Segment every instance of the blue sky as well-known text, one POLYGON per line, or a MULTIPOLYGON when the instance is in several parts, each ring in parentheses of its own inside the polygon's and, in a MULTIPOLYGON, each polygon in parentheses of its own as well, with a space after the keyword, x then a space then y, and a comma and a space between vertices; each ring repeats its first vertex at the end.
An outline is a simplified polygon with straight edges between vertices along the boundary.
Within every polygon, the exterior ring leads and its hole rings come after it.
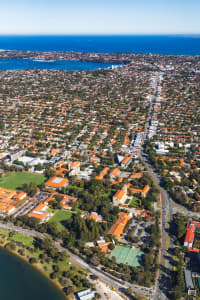
POLYGON ((0 0, 1 3, 0 8, 0 34, 150 34, 189 33, 200 34, 200 0, 119 0, 31 0, 0 0))

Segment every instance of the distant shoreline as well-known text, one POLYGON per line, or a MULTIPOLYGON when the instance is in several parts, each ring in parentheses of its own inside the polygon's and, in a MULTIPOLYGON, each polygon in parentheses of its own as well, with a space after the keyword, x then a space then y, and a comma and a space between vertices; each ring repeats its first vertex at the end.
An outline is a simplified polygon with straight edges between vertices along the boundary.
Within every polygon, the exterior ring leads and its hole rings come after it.
POLYGON ((22 59, 31 60, 34 62, 40 63, 53 62, 51 63, 66 61, 71 62, 94 63, 116 65, 124 65, 130 63, 138 58, 151 58, 156 56, 159 57, 174 57, 174 58, 182 56, 183 57, 189 57, 200 56, 198 55, 169 55, 165 54, 137 53, 128 53, 123 52, 119 53, 109 53, 91 52, 69 51, 36 51, 14 50, 6 50, 0 49, 0 60, 11 59, 22 59))
POLYGON ((0 59, 29 59, 38 62, 50 62, 61 61, 84 62, 88 62, 114 64, 126 64, 130 62, 132 58, 134 58, 136 54, 133 53, 105 53, 91 52, 69 51, 36 51, 14 50, 5 50, 1 49, 0 54, 0 59))

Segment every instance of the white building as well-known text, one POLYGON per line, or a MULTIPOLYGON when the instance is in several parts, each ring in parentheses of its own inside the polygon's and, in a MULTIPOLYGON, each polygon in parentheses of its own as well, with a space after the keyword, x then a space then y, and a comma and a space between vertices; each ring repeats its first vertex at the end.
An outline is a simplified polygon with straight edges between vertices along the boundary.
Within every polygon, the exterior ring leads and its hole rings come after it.
POLYGON ((94 298, 95 296, 94 290, 93 292, 91 289, 86 289, 88 290, 84 290, 82 291, 77 293, 77 298, 81 300, 89 300, 94 298))

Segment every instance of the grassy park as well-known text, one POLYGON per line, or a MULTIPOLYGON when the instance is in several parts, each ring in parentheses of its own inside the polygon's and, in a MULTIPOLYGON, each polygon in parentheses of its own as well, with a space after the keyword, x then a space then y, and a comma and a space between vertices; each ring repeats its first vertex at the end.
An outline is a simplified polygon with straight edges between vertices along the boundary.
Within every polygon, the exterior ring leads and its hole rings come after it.
POLYGON ((87 273, 78 266, 69 261, 68 254, 62 255, 59 260, 55 261, 55 259, 45 251, 35 247, 34 238, 19 233, 4 229, 0 228, 0 247, 4 247, 20 256, 28 262, 32 263, 35 266, 57 284, 61 289, 69 284, 73 284, 75 287, 75 291, 78 291, 88 287, 86 277, 87 273), (63 272, 67 273, 68 280, 62 276, 63 272), (56 267, 60 271, 58 272, 55 271, 56 267))
POLYGON ((10 173, 0 178, 0 187, 1 187, 13 190, 19 190, 22 188, 23 184, 36 183, 34 184, 39 185, 45 181, 45 177, 43 175, 35 174, 24 172, 12 172, 14 173, 10 173))
POLYGON ((126 264, 135 267, 139 267, 141 264, 143 252, 140 249, 136 248, 136 249, 120 246, 116 246, 114 250, 112 252, 110 256, 110 260, 113 256, 116 258, 116 262, 120 264, 126 264))
POLYGON ((14 241, 13 242, 21 243, 26 247, 34 248, 34 238, 27 236, 24 235, 20 233, 14 232, 4 229, 0 228, 0 237, 2 240, 1 239, 2 244, 4 240, 4 242, 14 241))
POLYGON ((62 221, 64 221, 70 218, 72 214, 73 213, 69 211, 59 210, 49 219, 49 221, 47 222, 52 223, 50 222, 55 222, 57 225, 58 230, 61 231, 65 229, 64 224, 63 226, 62 221))
POLYGON ((129 206, 132 207, 137 207, 139 205, 139 201, 140 201, 137 197, 133 197, 131 201, 129 202, 129 206))

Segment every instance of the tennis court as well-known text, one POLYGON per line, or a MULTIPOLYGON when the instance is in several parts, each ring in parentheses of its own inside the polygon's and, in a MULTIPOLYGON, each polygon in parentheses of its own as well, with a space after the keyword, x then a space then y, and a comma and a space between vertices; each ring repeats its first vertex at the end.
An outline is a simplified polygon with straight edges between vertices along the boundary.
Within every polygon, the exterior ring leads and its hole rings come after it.
POLYGON ((120 246, 116 246, 114 250, 112 252, 110 256, 110 260, 114 255, 116 258, 116 262, 120 264, 127 264, 134 267, 138 267, 141 265, 143 253, 140 249, 136 248, 136 249, 120 246))

